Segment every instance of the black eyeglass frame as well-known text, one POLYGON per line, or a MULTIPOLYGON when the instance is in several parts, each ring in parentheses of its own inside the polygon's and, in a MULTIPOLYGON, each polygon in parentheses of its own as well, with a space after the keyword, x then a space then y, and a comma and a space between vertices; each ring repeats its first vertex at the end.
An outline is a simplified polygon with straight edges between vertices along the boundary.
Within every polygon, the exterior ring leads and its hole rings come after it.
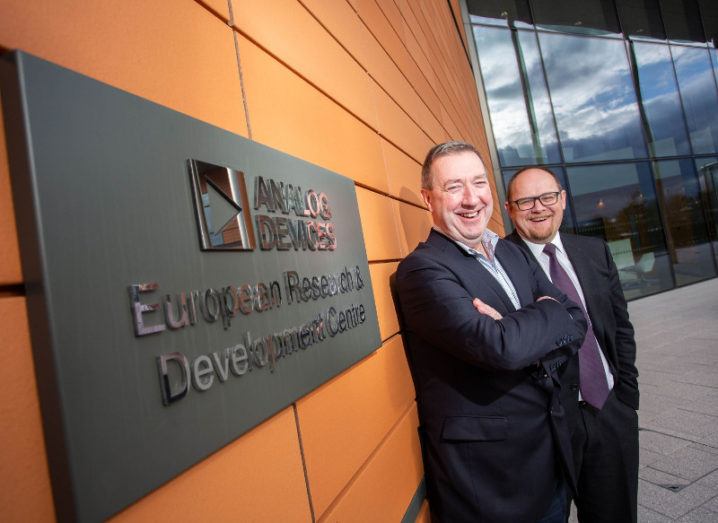
POLYGON ((544 193, 540 195, 532 197, 521 198, 510 202, 515 205, 520 210, 530 210, 534 208, 537 200, 541 201, 542 205, 549 207, 555 205, 559 201, 562 191, 555 191, 544 193), (524 205, 530 203, 530 206, 524 205), (543 201, 547 199, 549 201, 543 201))

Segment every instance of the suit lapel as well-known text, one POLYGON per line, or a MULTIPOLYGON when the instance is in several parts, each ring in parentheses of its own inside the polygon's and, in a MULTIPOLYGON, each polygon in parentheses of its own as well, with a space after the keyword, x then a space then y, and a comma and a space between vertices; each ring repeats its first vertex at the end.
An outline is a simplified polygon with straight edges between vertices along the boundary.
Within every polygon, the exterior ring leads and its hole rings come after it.
POLYGON ((526 263, 520 263, 520 258, 514 255, 510 255, 504 241, 499 240, 496 249, 496 256, 513 284, 518 296, 521 306, 529 304, 533 302, 533 296, 532 289, 521 283, 525 281, 526 263))
MULTIPOLYGON (((515 309, 510 299, 502 287, 493 276, 479 261, 459 247, 455 242, 437 231, 432 229, 429 237, 427 243, 431 244, 445 252, 455 260, 455 266, 468 275, 468 281, 480 282, 481 287, 486 288, 493 292, 496 296, 504 305, 506 311, 514 311, 515 309)), ((500 260, 505 270, 504 260, 500 260)))

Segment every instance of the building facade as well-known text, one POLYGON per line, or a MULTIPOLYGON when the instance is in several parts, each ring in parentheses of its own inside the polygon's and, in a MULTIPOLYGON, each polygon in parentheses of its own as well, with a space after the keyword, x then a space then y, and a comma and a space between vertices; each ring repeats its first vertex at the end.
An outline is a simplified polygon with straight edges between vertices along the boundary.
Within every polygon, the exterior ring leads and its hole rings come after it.
MULTIPOLYGON (((472 142, 489 155, 458 2, 427 0, 130 0, 98 2, 94 0, 0 0, 0 51, 21 50, 215 126, 334 171, 354 181, 382 341, 376 351, 223 448, 113 516, 114 521, 395 521, 422 516, 422 472, 414 395, 388 281, 400 260, 427 236, 431 218, 419 199, 420 165, 430 145, 453 138, 472 142)), ((2 333, 0 377, 0 443, 0 521, 53 521, 56 515, 33 364, 32 334, 26 311, 27 280, 22 273, 4 135, 0 125, 0 329, 2 333)), ((491 227, 503 233, 501 216, 495 216, 491 227)))
POLYGON ((717 226, 716 172, 718 164, 718 53, 718 6, 709 0, 584 0, 580 2, 548 0, 468 0, 465 12, 467 31, 471 33, 480 66, 477 72, 490 121, 495 167, 504 186, 520 166, 545 165, 559 176, 568 193, 568 206, 562 230, 600 237, 608 242, 617 265, 625 293, 631 299, 716 276, 717 226))

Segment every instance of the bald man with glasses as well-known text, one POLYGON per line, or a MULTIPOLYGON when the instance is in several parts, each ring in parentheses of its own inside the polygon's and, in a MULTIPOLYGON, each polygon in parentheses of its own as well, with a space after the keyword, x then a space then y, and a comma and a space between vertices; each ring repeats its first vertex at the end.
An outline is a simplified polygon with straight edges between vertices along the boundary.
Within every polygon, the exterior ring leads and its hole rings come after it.
POLYGON ((577 355, 571 359, 562 376, 561 398, 572 430, 572 444, 577 480, 577 496, 574 500, 580 522, 635 522, 637 518, 638 434, 637 414, 639 395, 635 362, 636 348, 633 329, 615 264, 606 243, 597 238, 559 233, 566 204, 566 193, 555 174, 541 167, 527 167, 517 172, 508 185, 506 207, 516 230, 506 238, 534 257, 555 286, 584 308, 590 321, 589 331, 577 355))

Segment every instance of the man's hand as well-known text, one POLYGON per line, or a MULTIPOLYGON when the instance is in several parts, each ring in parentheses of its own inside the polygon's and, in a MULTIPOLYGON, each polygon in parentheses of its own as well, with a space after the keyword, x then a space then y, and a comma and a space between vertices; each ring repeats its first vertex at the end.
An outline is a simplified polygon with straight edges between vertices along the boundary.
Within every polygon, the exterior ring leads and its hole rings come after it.
POLYGON ((492 307, 486 304, 477 298, 475 298, 472 303, 473 305, 479 313, 486 315, 492 318, 497 321, 502 320, 502 315, 492 307))

